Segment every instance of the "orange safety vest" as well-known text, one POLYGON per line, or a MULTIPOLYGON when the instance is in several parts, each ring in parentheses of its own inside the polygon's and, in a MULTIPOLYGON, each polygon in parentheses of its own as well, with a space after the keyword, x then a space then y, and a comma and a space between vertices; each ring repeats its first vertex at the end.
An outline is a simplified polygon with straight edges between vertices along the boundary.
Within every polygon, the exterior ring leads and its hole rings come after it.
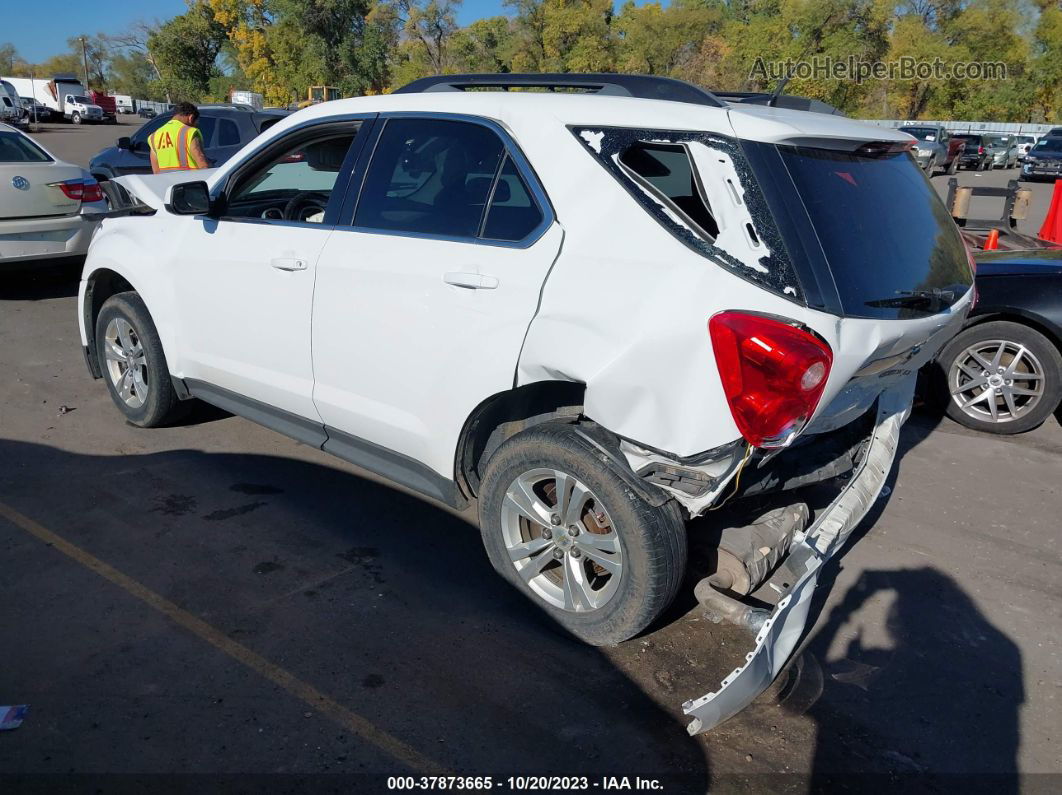
POLYGON ((149 145, 154 152, 160 171, 185 170, 205 168, 207 164, 200 164, 196 158, 189 150, 189 142, 197 135, 202 146, 202 134, 199 129, 185 124, 176 119, 171 119, 152 134, 149 138, 149 145))

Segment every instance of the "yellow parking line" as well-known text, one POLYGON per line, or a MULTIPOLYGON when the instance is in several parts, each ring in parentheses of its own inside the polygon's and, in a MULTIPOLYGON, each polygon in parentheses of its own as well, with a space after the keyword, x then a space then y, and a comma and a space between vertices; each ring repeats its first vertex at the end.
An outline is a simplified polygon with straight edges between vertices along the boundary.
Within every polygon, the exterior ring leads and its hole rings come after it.
POLYGON ((356 736, 378 748, 412 769, 428 774, 445 775, 447 770, 358 714, 351 711, 293 674, 231 639, 217 629, 77 546, 0 501, 0 516, 142 601, 230 657, 242 663, 304 702, 318 712, 323 713, 356 736))

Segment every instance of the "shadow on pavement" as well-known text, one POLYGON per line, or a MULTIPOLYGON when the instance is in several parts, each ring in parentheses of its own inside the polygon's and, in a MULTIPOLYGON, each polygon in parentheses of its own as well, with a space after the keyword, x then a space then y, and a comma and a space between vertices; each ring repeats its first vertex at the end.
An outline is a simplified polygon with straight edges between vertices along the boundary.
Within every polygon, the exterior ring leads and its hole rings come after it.
POLYGON ((0 300, 19 301, 34 301, 77 296, 81 272, 84 262, 84 257, 9 263, 0 270, 0 300))
MULTIPOLYGON (((675 783, 668 791, 705 791, 709 765, 699 744, 600 652, 571 640, 492 572, 475 529, 458 516, 341 469, 291 458, 182 450, 126 456, 79 455, 37 444, 0 441, 0 499, 320 690, 452 770, 468 773, 655 776, 675 783)), ((275 686, 172 623, 163 621, 142 603, 0 518, 0 545, 12 554, 0 588, 6 623, 21 645, 9 649, 0 672, 0 692, 34 706, 34 717, 0 748, 0 768, 12 773, 115 772, 275 772, 283 760, 289 773, 344 772, 363 749, 338 726, 321 732, 275 686), (167 667, 186 656, 198 661, 190 669, 167 667), (250 735, 247 722, 275 728, 250 735), (133 637, 118 651, 113 645, 123 633, 133 637)), ((363 769, 392 772, 385 761, 363 769)))

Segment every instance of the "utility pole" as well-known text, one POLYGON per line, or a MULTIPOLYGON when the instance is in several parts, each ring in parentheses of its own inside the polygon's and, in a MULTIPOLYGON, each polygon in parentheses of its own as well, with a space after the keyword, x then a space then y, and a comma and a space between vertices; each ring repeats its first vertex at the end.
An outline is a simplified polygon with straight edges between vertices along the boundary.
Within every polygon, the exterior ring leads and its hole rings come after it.
POLYGON ((83 57, 83 61, 85 73, 85 87, 86 91, 90 91, 89 78, 89 73, 87 57, 86 40, 83 35, 80 39, 82 45, 83 57))

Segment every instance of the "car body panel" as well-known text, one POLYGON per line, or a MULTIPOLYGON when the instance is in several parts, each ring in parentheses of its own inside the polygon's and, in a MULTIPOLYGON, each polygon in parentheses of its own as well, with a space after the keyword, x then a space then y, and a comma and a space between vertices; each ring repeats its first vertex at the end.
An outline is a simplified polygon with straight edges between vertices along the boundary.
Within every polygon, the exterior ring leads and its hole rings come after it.
MULTIPOLYGON (((86 218, 84 214, 106 212, 106 202, 85 203, 67 197, 54 183, 90 179, 89 175, 79 166, 59 161, 40 144, 32 141, 48 158, 51 162, 0 162, 0 261, 9 262, 81 255, 85 253, 97 222, 86 218)), ((0 132, 24 136, 21 132, 9 126, 0 124, 0 132)))
POLYGON ((1048 335, 1056 345, 1062 346, 1062 249, 1044 249, 1018 252, 985 252, 976 254, 978 302, 969 319, 970 324, 1001 316, 1022 318, 1048 335))

